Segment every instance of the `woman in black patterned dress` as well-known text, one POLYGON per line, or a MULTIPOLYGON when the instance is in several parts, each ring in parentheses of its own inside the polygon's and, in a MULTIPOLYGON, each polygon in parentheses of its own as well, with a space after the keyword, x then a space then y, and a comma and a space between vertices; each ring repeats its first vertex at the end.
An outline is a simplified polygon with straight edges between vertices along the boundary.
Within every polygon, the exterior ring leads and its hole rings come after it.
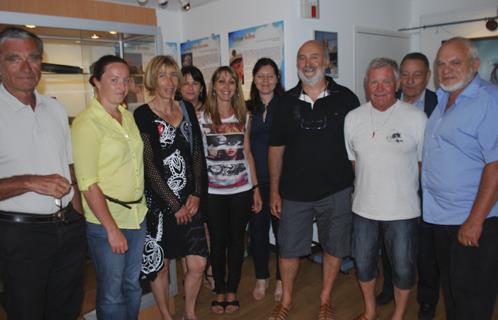
POLYGON ((143 257, 142 271, 151 281, 151 287, 163 320, 172 320, 168 310, 168 260, 186 256, 188 270, 185 279, 185 310, 184 319, 197 319, 195 312, 195 305, 200 286, 208 252, 202 218, 198 212, 200 197, 202 193, 202 177, 205 171, 202 140, 194 108, 190 103, 175 100, 176 91, 182 79, 180 71, 175 61, 170 56, 156 56, 147 66, 145 76, 145 87, 153 97, 151 101, 137 109, 134 115, 144 143, 145 193, 149 210, 147 216, 147 232, 143 257))

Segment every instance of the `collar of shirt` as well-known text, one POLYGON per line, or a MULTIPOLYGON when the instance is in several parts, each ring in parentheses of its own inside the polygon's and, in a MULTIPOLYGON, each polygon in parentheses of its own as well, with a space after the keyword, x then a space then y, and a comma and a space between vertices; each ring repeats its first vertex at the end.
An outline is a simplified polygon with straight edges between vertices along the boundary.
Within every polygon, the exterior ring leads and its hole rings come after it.
MULTIPOLYGON (((425 107, 425 101, 426 89, 424 89, 424 90, 419 97, 419 98, 416 102, 411 104, 412 105, 420 109, 420 110, 424 111, 425 107)), ((404 94, 402 93, 401 92, 400 100, 404 102, 405 102, 404 98, 404 94)))
MULTIPOLYGON (((5 97, 3 98, 7 100, 7 107, 9 107, 13 108, 17 111, 20 111, 25 109, 26 108, 30 108, 28 109, 32 110, 30 105, 27 105, 21 102, 6 89, 2 83, 0 86, 0 96, 5 97)), ((37 90, 35 88, 34 92, 36 104, 35 109, 36 110, 40 107, 44 105, 37 90)))
MULTIPOLYGON (((100 118, 105 118, 109 120, 113 120, 112 116, 108 113, 99 101, 94 97, 90 102, 88 108, 89 106, 89 108, 93 114, 100 118)), ((124 110, 126 110, 126 108, 124 105, 120 105, 119 104, 118 109, 122 115, 124 110)))
POLYGON ((311 105, 311 109, 313 109, 315 102, 322 98, 323 98, 329 95, 330 94, 328 88, 328 86, 325 90, 320 93, 315 101, 314 101, 308 96, 304 90, 302 90, 300 95, 299 96, 299 100, 310 103, 311 105))
MULTIPOLYGON (((474 78, 461 93, 460 93, 455 101, 455 105, 459 104, 462 99, 469 98, 473 98, 477 97, 479 88, 481 85, 481 79, 477 74, 474 78)), ((438 103, 438 108, 444 110, 446 106, 450 92, 445 91, 440 87, 437 91, 438 101, 442 103, 438 103)))

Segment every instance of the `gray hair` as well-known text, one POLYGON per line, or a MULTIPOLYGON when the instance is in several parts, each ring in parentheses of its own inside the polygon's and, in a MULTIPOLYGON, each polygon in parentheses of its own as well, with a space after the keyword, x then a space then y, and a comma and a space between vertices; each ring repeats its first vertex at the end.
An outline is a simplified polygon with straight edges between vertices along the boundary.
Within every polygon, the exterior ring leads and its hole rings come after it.
POLYGON ((298 51, 296 58, 299 58, 299 53, 300 51, 306 44, 313 43, 317 45, 322 47, 323 53, 322 51, 323 57, 324 59, 327 64, 330 64, 329 48, 323 43, 321 41, 315 40, 309 40, 304 43, 301 46, 298 51))
POLYGON ((36 35, 33 33, 23 29, 14 27, 9 27, 0 32, 0 51, 1 49, 4 41, 8 39, 30 39, 34 41, 37 47, 38 51, 38 52, 41 56, 43 53, 43 43, 41 39, 36 35))
POLYGON ((470 40, 466 38, 462 37, 454 37, 444 42, 442 46, 444 46, 448 44, 457 43, 463 44, 467 49, 468 51, 468 56, 471 61, 475 61, 475 60, 479 59, 479 53, 477 48, 475 44, 470 40))
POLYGON ((366 87, 368 75, 371 70, 385 67, 389 67, 392 69, 395 76, 395 80, 399 80, 399 71, 397 62, 389 58, 381 57, 377 57, 379 58, 374 58, 369 64, 366 73, 365 72, 364 83, 365 87, 366 87))

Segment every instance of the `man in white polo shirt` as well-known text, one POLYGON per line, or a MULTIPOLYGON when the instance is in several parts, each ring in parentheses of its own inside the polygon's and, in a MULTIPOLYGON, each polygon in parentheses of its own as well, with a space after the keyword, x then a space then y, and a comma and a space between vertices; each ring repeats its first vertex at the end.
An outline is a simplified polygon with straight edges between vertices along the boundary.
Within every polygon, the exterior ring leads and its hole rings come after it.
POLYGON ((355 170, 355 178, 353 198, 353 256, 356 262, 358 277, 365 304, 365 312, 356 319, 361 320, 377 320, 377 312, 374 292, 377 273, 377 264, 379 248, 379 239, 383 240, 392 268, 395 300, 396 306, 391 319, 400 320, 404 317, 410 291, 416 280, 417 227, 420 214, 419 183, 419 173, 425 125, 427 118, 423 111, 396 99, 395 94, 398 84, 398 68, 395 61, 385 58, 375 58, 369 65, 365 79, 365 85, 370 101, 349 113, 346 117, 344 130, 347 152, 355 170))
POLYGON ((0 72, 2 83, 0 87, 0 268, 5 287, 5 309, 9 319, 23 320, 42 319, 76 319, 79 314, 83 295, 82 289, 86 243, 84 217, 75 210, 81 209, 78 189, 72 182, 72 154, 67 116, 63 108, 56 100, 40 95, 35 89, 40 79, 41 73, 43 46, 42 41, 35 35, 19 28, 8 28, 0 33, 0 72))

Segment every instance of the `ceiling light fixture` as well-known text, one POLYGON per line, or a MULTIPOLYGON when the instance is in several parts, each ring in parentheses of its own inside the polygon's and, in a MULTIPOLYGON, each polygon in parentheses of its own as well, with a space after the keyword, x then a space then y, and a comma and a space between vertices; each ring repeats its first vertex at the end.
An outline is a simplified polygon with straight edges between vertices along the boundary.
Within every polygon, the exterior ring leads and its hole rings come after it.
POLYGON ((36 25, 26 24, 25 27, 31 29, 37 28, 36 27, 36 25))
POLYGON ((94 32, 91 36, 91 39, 98 39, 101 37, 99 36, 95 33, 94 32))
POLYGON ((110 31, 108 32, 112 35, 116 35, 117 33, 117 31, 110 31))
POLYGON ((180 3, 183 9, 183 10, 188 11, 191 9, 191 6, 189 1, 187 0, 179 0, 180 3))

